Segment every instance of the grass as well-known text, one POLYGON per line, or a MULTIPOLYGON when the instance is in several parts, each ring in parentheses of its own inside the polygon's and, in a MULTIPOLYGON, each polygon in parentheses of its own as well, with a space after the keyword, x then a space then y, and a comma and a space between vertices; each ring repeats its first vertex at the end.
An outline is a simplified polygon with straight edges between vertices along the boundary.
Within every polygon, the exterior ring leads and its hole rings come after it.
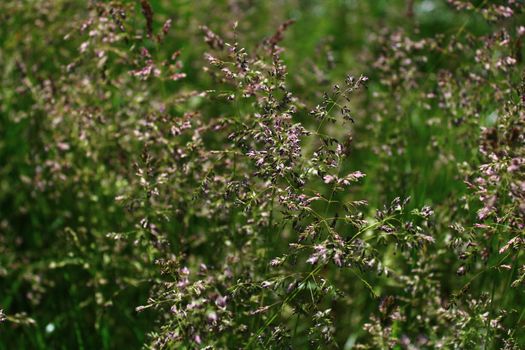
POLYGON ((220 348, 469 349, 517 349, 523 346, 523 279, 524 174, 522 44, 522 2, 461 1, 473 5, 465 10, 441 0, 414 1, 410 12, 405 1, 166 1, 23 1, 0 4, 0 289, 0 349, 220 348), (148 36, 144 10, 149 4, 153 11, 153 36, 148 36), (284 30, 280 25, 291 17, 296 22, 284 30), (351 177, 357 170, 367 175, 362 180, 351 177))

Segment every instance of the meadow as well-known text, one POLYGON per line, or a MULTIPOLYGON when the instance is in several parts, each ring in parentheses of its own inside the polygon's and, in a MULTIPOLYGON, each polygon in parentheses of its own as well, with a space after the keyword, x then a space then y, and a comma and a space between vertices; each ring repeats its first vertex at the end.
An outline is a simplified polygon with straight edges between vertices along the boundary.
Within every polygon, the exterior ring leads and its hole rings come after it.
POLYGON ((0 349, 409 349, 525 349, 525 147, 524 0, 16 0, 0 1, 0 349))

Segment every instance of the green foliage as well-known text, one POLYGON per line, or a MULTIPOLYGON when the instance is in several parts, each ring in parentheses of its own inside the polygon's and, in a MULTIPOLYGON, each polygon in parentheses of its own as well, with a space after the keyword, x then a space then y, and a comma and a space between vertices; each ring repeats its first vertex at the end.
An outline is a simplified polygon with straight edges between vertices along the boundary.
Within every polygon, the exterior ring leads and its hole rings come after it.
POLYGON ((523 71, 523 1, 409 0, 367 1, 135 0, 2 1, 0 12, 0 349, 119 349, 125 347, 155 349, 519 349, 525 347, 525 256, 525 78, 523 71))

